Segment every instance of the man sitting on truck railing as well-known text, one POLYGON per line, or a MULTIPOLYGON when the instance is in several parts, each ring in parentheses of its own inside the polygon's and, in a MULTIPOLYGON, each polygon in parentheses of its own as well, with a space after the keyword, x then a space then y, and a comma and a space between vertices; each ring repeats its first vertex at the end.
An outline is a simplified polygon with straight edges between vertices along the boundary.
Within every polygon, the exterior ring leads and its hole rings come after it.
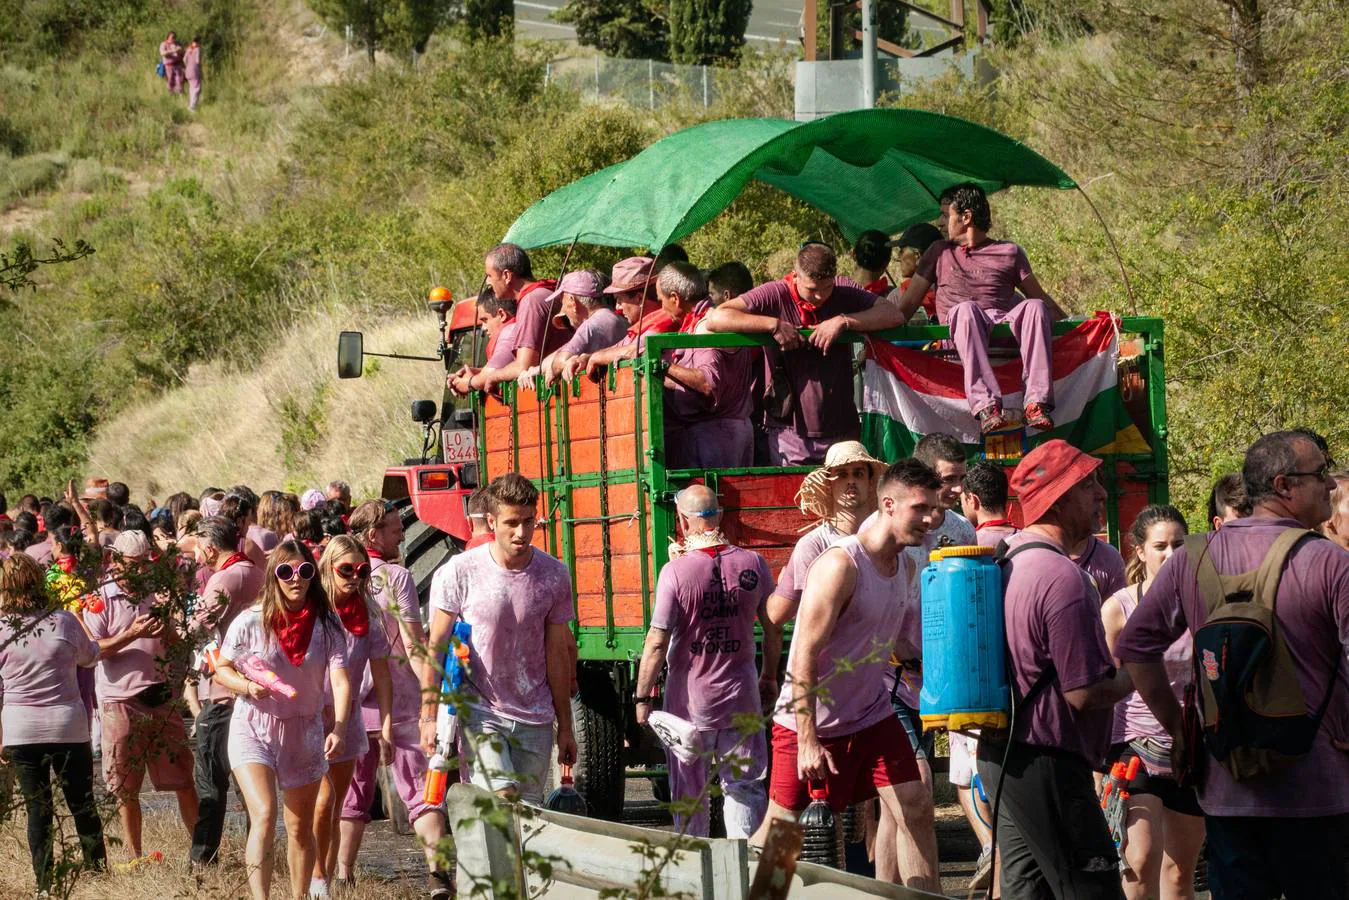
MULTIPOLYGON (((751 424, 750 366, 752 358, 749 348, 719 348, 703 347, 674 350, 664 379, 666 423, 666 465, 674 469, 747 467, 753 463, 753 430, 751 424)), ((679 326, 680 333, 696 333, 709 308, 706 285, 698 269, 690 263, 672 262, 658 275, 657 292, 663 309, 679 326)))
POLYGON ((604 292, 615 296, 618 307, 630 326, 624 336, 610 346, 575 356, 563 367, 562 376, 569 380, 581 371, 591 374, 600 368, 621 360, 634 358, 645 345, 645 338, 651 334, 674 331, 677 327, 673 321, 661 308, 656 296, 653 271, 654 260, 649 257, 633 257, 621 261, 613 267, 612 282, 604 292))
POLYGON ((475 390, 486 391, 509 379, 506 371, 512 367, 515 355, 519 324, 516 316, 517 304, 512 300, 504 300, 484 289, 477 304, 478 324, 487 337, 486 364, 481 370, 465 366, 448 377, 447 383, 450 389, 460 395, 466 395, 475 390))
MULTIPOLYGON (((639 724, 647 723, 661 666, 668 664, 662 710, 693 724, 702 753, 694 762, 683 762, 674 751, 667 751, 671 796, 674 800, 701 799, 701 808, 696 814, 675 814, 675 826, 691 836, 707 837, 709 829, 706 789, 713 760, 719 764, 727 838, 748 838, 761 824, 768 804, 763 780, 768 754, 761 727, 746 732, 734 726, 737 715, 759 715, 762 707, 756 684, 754 625, 757 617, 767 628, 765 601, 773 583, 763 556, 730 544, 720 530, 722 512, 715 493, 703 485, 693 485, 680 492, 675 501, 686 552, 662 567, 636 685, 636 717, 639 724)), ((775 648, 765 639, 764 672, 775 671, 781 647, 779 630, 775 648)))
POLYGON ((607 279, 594 270, 589 269, 566 274, 556 292, 561 295, 561 315, 565 316, 575 330, 568 342, 544 358, 539 370, 527 370, 524 375, 530 375, 532 371, 541 371, 546 383, 552 384, 560 378, 564 364, 573 357, 612 346, 623 338, 629 325, 626 319, 613 308, 613 295, 605 292, 607 279))
POLYGON ((964 366, 966 398, 984 434, 1007 427, 1009 421, 1002 409, 1001 393, 988 358, 989 333, 994 324, 1007 322, 1020 348, 1025 386, 1025 425, 1040 430, 1052 429, 1053 389, 1050 342, 1052 322, 1065 314, 1039 284, 1022 249, 1010 241, 990 240, 991 214, 984 190, 975 184, 961 184, 945 190, 939 199, 947 225, 948 238, 930 244, 897 307, 888 304, 828 325, 820 339, 830 343, 844 328, 871 330, 906 323, 921 304, 930 285, 936 285, 937 321, 950 326, 951 338, 964 366))
POLYGON ((540 360, 568 340, 572 331, 565 319, 559 322, 554 318, 559 312, 555 289, 558 283, 554 280, 534 280, 530 261, 526 252, 516 244, 502 243, 490 250, 484 258, 485 279, 498 299, 516 301, 518 319, 512 359, 502 367, 498 381, 514 380, 524 371, 539 364, 540 360))
POLYGON ((767 432, 768 465, 798 465, 820 462, 831 443, 860 436, 859 418, 853 398, 853 359, 851 346, 823 347, 812 337, 809 346, 799 333, 801 327, 813 328, 834 317, 870 309, 878 299, 846 279, 836 279, 837 258, 828 245, 810 242, 799 250, 793 271, 781 280, 767 283, 717 307, 707 318, 708 331, 771 335, 778 346, 766 349, 765 425, 767 432))

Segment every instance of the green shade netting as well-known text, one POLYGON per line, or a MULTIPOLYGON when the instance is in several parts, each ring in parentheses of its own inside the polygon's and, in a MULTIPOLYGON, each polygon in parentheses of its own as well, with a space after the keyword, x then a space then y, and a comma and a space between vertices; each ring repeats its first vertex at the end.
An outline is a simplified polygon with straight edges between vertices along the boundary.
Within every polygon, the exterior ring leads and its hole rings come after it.
POLYGON ((659 248, 693 233, 728 207, 752 178, 770 184, 833 217, 850 237, 870 228, 893 234, 916 222, 933 220, 940 214, 937 198, 946 187, 972 181, 991 193, 1014 184, 1069 189, 1077 186, 1068 175, 1027 146, 992 129, 956 117, 910 109, 869 109, 841 113, 804 123, 769 118, 724 120, 695 125, 657 141, 631 159, 589 175, 546 196, 520 215, 504 239, 528 249, 578 242, 603 246, 659 248))

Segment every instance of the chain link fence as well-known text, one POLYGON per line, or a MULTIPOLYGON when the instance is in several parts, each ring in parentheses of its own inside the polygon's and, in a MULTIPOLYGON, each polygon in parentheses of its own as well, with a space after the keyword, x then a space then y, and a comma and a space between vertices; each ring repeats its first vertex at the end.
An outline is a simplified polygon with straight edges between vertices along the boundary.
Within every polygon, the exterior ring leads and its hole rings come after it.
POLYGON ((588 98, 617 100, 633 106, 644 106, 655 109, 667 103, 678 101, 710 107, 717 101, 718 70, 713 67, 698 65, 679 65, 651 60, 618 59, 596 55, 592 57, 566 58, 549 63, 546 72, 546 83, 564 86, 588 98))

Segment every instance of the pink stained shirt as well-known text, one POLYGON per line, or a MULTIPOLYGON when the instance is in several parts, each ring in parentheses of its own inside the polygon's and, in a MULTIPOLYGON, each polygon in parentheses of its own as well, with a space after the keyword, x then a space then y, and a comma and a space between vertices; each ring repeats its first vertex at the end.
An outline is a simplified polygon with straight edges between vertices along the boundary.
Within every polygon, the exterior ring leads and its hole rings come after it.
MULTIPOLYGON (((835 629, 821 649, 817 669, 816 732, 821 740, 855 734, 894 714, 884 677, 904 612, 912 574, 911 564, 904 554, 899 554, 897 573, 888 577, 880 574, 856 536, 848 536, 834 546, 847 555, 858 572, 854 592, 838 618, 835 629), (837 665, 838 659, 853 663, 847 671, 837 665)), ((789 651, 788 670, 776 707, 774 722, 794 732, 797 728, 791 673, 800 643, 793 642, 789 651)))
MULTIPOLYGON (((415 583, 409 571, 401 565, 371 556, 371 585, 377 606, 383 611, 378 623, 372 621, 372 629, 379 626, 389 647, 389 664, 393 693, 392 719, 395 724, 414 722, 420 717, 421 689, 417 669, 419 664, 409 656, 399 622, 421 623, 420 605, 415 583)), ((373 691, 373 682, 368 672, 360 687, 362 717, 367 731, 379 729, 378 707, 373 691)))
MULTIPOLYGON (((1208 758, 1198 790, 1199 803, 1207 815, 1250 817, 1311 817, 1349 814, 1349 753, 1335 748, 1331 741, 1349 741, 1349 666, 1344 658, 1349 647, 1349 554, 1328 540, 1308 538, 1289 555, 1276 594, 1276 617, 1297 671, 1299 684, 1310 709, 1321 703, 1333 678, 1335 687, 1310 753, 1274 773, 1239 783, 1215 759, 1208 758)), ((1168 649, 1180 637, 1193 634, 1207 618, 1207 607, 1198 591, 1192 566, 1183 547, 1165 562, 1139 606, 1129 618, 1116 643, 1116 656, 1125 663, 1163 662, 1168 649)), ((1229 521, 1211 538, 1210 555, 1220 574, 1233 574, 1257 569, 1275 538, 1287 527, 1301 527, 1293 520, 1259 516, 1229 521)))
MULTIPOLYGON (((1112 741, 1117 743, 1143 737, 1164 739, 1170 744, 1169 736, 1136 690, 1135 691, 1115 706, 1115 721, 1112 741)), ((1178 638, 1164 653, 1163 660, 1171 688, 1178 702, 1183 702, 1186 687, 1193 682, 1193 642, 1188 633, 1178 638)), ((1141 585, 1131 585, 1113 594, 1106 602, 1119 603, 1126 619, 1134 613, 1138 603, 1141 585)))
POLYGON ((1009 312, 1023 300, 1016 292, 1021 283, 1033 273, 1025 253, 1017 244, 1008 241, 990 240, 971 250, 947 240, 939 240, 930 245, 919 262, 916 274, 935 286, 937 318, 942 325, 949 322, 951 310, 961 302, 974 302, 982 309, 1009 312))
MULTIPOLYGON (((212 641, 221 642, 227 630, 237 616, 254 604, 261 589, 264 570, 248 559, 242 559, 212 574, 197 600, 189 624, 189 634, 205 643, 212 641)), ((207 698, 213 701, 229 700, 234 696, 230 691, 211 682, 207 698)))
POLYGON ((486 362, 485 368, 496 369, 504 368, 514 362, 519 330, 519 320, 512 320, 503 325, 493 345, 493 352, 486 362))
MULTIPOLYGON (((166 641, 161 637, 139 637, 110 654, 100 658, 97 668, 97 687, 100 700, 126 701, 151 686, 170 680, 165 668, 169 662, 166 641)), ((150 613, 158 598, 151 596, 136 602, 115 583, 107 583, 98 590, 104 601, 104 608, 100 613, 84 612, 84 622, 95 641, 116 637, 132 625, 138 616, 150 613)))
POLYGON ((560 303, 552 305, 548 302, 554 293, 547 288, 540 286, 519 297, 517 301, 516 319, 518 326, 514 347, 534 349, 541 359, 567 342, 573 334, 570 326, 560 327, 552 321, 552 316, 560 312, 560 303))
POLYGON ((275 637, 264 629, 260 606, 255 605, 241 613, 230 625, 221 647, 221 659, 236 661, 256 655, 283 681, 296 689, 296 697, 292 699, 270 691, 263 699, 255 700, 245 695, 237 697, 236 703, 244 704, 275 718, 313 717, 321 712, 325 701, 325 685, 330 668, 346 668, 346 633, 334 613, 316 623, 300 667, 292 663, 275 637))
POLYGON ((89 739, 89 718, 77 682, 77 668, 94 666, 99 654, 98 645, 89 638, 72 613, 61 610, 37 615, 6 615, 0 619, 0 684, 4 688, 0 700, 0 726, 5 746, 46 743, 87 743, 89 739))
POLYGON ((765 603, 772 588, 771 573, 762 555, 733 546, 690 551, 670 562, 660 571, 650 626, 669 632, 664 708, 704 730, 732 728, 736 713, 757 714, 760 710, 757 682, 755 624, 760 607, 765 603))
POLYGON ((1120 552, 1112 545, 1092 535, 1088 539, 1086 546, 1080 556, 1072 560, 1091 577, 1101 598, 1110 597, 1127 586, 1126 565, 1120 552))
POLYGON ((454 556, 433 575, 430 601, 436 608, 460 618, 472 625, 468 690, 478 695, 475 707, 531 726, 551 723, 556 716, 547 679, 545 636, 547 624, 564 624, 574 619, 571 579, 565 564, 534 547, 530 561, 522 570, 510 570, 498 564, 492 556, 493 543, 454 556))
POLYGON ((822 523, 798 539, 786 564, 780 573, 775 593, 795 603, 800 601, 810 567, 823 552, 847 536, 828 523, 822 523))
POLYGON ((560 349, 574 356, 598 351, 617 344, 626 336, 629 324, 624 317, 608 307, 599 307, 591 311, 572 336, 560 349))

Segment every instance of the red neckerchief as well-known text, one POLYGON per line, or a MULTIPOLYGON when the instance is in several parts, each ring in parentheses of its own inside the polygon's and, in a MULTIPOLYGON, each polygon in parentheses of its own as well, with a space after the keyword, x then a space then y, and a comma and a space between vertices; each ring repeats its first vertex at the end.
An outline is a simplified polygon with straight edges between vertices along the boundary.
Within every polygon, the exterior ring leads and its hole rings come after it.
POLYGON ((515 316, 511 315, 507 319, 489 340, 486 347, 486 358, 491 359, 494 353, 495 347, 499 337, 504 333, 505 328, 515 321, 515 316))
POLYGON ((372 548, 366 547, 366 551, 371 558, 382 561, 387 562, 386 557, 372 548))
POLYGON ((800 321, 800 327, 812 328, 819 324, 818 308, 801 300, 796 286, 795 271, 791 271, 783 279, 789 290, 791 298, 796 308, 800 321))
POLYGON ((698 310, 696 309, 684 317, 680 324, 679 333, 684 334, 692 334, 701 320, 705 317, 711 306, 698 310))
POLYGON ((68 574, 73 573, 76 567, 77 561, 76 557, 71 556, 57 559, 55 564, 63 573, 68 574))
POLYGON ((642 315, 639 321, 628 330, 627 335, 630 339, 638 339, 641 335, 665 333, 676 330, 677 325, 663 309, 657 308, 642 315))
POLYGON ((334 605, 344 627, 352 634, 358 637, 365 636, 369 630, 369 612, 362 596, 357 593, 351 602, 343 604, 339 596, 334 598, 334 605))
POLYGON ((271 625, 281 647, 292 664, 297 667, 302 666, 311 640, 317 619, 312 603, 307 602, 300 610, 295 612, 278 612, 273 617, 271 625))
POLYGON ((240 562, 248 561, 248 557, 244 553, 236 552, 227 558, 217 571, 223 571, 240 562))
POLYGON ((1015 527, 1011 520, 1004 518, 987 521, 976 526, 976 531, 992 527, 1015 527))
POLYGON ((879 279, 871 282, 864 286, 864 290, 870 293, 883 296, 890 291, 891 285, 886 275, 882 275, 879 279))

